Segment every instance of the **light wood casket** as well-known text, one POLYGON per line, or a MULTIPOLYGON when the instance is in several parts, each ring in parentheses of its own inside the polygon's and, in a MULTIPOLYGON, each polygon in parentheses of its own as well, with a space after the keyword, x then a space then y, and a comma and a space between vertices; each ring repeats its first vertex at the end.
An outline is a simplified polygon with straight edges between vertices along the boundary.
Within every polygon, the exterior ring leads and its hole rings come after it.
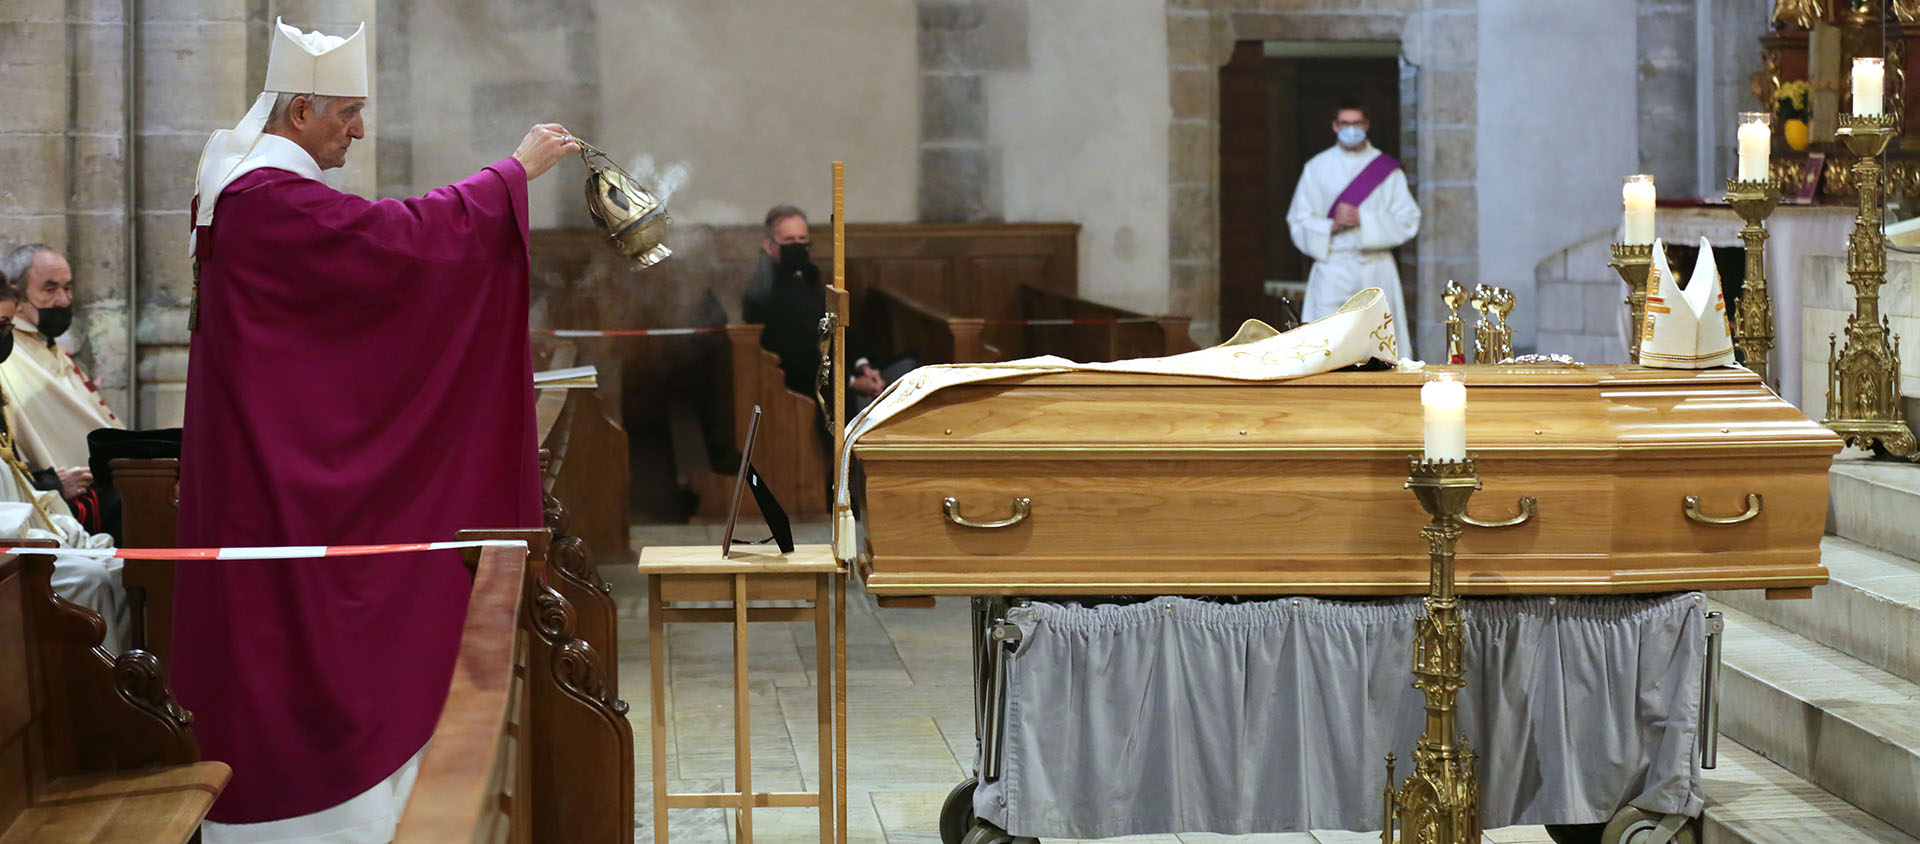
MULTIPOLYGON (((854 448, 864 467, 871 561, 862 573, 876 595, 1413 594, 1425 592, 1429 563, 1419 528, 1428 519, 1403 484, 1422 443, 1421 373, 1338 372, 1273 383, 1071 371, 962 385, 936 392, 866 433, 854 448), (1018 497, 1030 501, 1027 517, 1005 527, 964 527, 942 512, 947 498, 966 521, 1010 520, 1018 497)), ((1541 368, 1450 366, 1468 385, 1468 444, 1483 483, 1468 514, 1487 523, 1516 517, 1523 497, 1536 499, 1536 514, 1516 526, 1468 528, 1459 545, 1458 579, 1467 594, 1589 594, 1711 589, 1769 589, 1777 597, 1797 596, 1828 579, 1818 551, 1825 524, 1829 465, 1842 443, 1743 369, 1680 371, 1631 367, 1541 368), (1759 514, 1737 523, 1709 523, 1749 512, 1749 495, 1760 496, 1759 514)))

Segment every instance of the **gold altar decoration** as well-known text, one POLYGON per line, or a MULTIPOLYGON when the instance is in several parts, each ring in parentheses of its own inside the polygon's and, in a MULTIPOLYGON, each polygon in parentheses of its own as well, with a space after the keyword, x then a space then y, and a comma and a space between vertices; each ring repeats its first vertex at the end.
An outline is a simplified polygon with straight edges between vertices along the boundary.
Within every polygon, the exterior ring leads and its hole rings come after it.
POLYGON ((1515 305, 1514 293, 1509 289, 1478 285, 1475 292, 1475 308, 1483 311, 1483 318, 1475 325, 1475 363, 1486 364, 1497 364, 1514 356, 1511 331, 1505 319, 1515 305))
POLYGON ((571 139, 580 145, 580 155, 589 172, 584 186, 588 213, 597 227, 608 233, 612 247, 644 268, 656 264, 673 254, 663 242, 672 221, 665 212, 664 204, 601 150, 576 136, 571 139))
POLYGON ((1826 418, 1821 422, 1850 444, 1867 449, 1877 443, 1887 451, 1901 457, 1915 457, 1917 443, 1900 404, 1898 338, 1879 309, 1879 291, 1885 281, 1886 249, 1877 157, 1885 150, 1894 133, 1891 115, 1879 117, 1849 117, 1838 134, 1856 156, 1854 167, 1860 198, 1856 224, 1848 242, 1848 279, 1855 292, 1856 312, 1848 318, 1845 343, 1835 350, 1835 337, 1831 334, 1826 418))
POLYGON ((1630 310, 1629 351, 1629 363, 1638 363, 1642 336, 1639 326, 1643 325, 1646 312, 1647 283, 1651 269, 1653 244, 1624 244, 1616 243, 1611 245, 1612 260, 1608 263, 1618 272, 1628 289, 1628 296, 1625 302, 1630 310))
POLYGON ((1909 61, 1910 54, 1920 59, 1920 0, 1775 0, 1773 19, 1780 27, 1759 38, 1761 69, 1751 76, 1751 92, 1764 109, 1779 113, 1774 98, 1784 85, 1810 85, 1816 93, 1808 119, 1815 133, 1809 150, 1777 149, 1772 164, 1774 182, 1786 198, 1797 194, 1803 168, 1813 169, 1819 181, 1818 201, 1851 204, 1858 195, 1852 168, 1854 156, 1834 131, 1850 113, 1850 88, 1847 71, 1855 57, 1882 57, 1885 61, 1883 112, 1891 116, 1897 142, 1882 156, 1881 195, 1908 201, 1920 200, 1920 114, 1910 114, 1905 104, 1910 97, 1920 97, 1920 60, 1909 61), (1834 35, 1831 52, 1815 57, 1815 27, 1834 35), (1820 164, 1809 162, 1814 153, 1825 157, 1820 164))
POLYGON ((1775 383, 1769 376, 1769 355, 1774 346, 1774 321, 1772 304, 1765 274, 1764 244, 1769 236, 1764 221, 1778 205, 1779 191, 1769 182, 1728 179, 1726 199, 1745 223, 1740 232, 1746 255, 1745 281, 1732 323, 1735 345, 1747 367, 1769 383, 1775 383))
POLYGON ((1414 769, 1397 790, 1394 786, 1394 755, 1386 756, 1387 782, 1383 795, 1382 844, 1395 844, 1396 821, 1402 842, 1425 844, 1477 844, 1481 841, 1475 756, 1457 730, 1457 694, 1464 685, 1465 662, 1462 612, 1455 581, 1455 552, 1470 497, 1480 486, 1473 457, 1458 461, 1411 460, 1406 482, 1432 520, 1420 529, 1429 546, 1429 586, 1424 615, 1417 623, 1413 662, 1414 685, 1425 697, 1426 723, 1413 755, 1414 769))
POLYGON ((1468 362, 1465 353, 1464 326, 1460 316, 1459 310, 1465 296, 1465 291, 1456 281, 1449 279, 1443 291, 1442 298, 1448 309, 1449 314, 1445 323, 1447 363, 1457 364, 1468 362))
POLYGON ((1823 22, 1828 18, 1827 0, 1775 0, 1772 18, 1774 22, 1802 29, 1809 29, 1817 23, 1823 22))

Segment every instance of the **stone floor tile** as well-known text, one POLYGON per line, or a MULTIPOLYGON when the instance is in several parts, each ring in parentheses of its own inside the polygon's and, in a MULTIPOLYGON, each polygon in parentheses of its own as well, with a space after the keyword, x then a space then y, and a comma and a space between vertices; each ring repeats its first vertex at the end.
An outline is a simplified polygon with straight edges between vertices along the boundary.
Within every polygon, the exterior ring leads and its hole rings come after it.
POLYGON ((1309 832, 1239 835, 1223 835, 1211 833, 1182 833, 1176 837, 1183 844, 1317 844, 1315 837, 1309 832))
POLYGON ((1484 831, 1483 839, 1491 844, 1552 844, 1552 839, 1548 836, 1544 826, 1516 826, 1484 831))

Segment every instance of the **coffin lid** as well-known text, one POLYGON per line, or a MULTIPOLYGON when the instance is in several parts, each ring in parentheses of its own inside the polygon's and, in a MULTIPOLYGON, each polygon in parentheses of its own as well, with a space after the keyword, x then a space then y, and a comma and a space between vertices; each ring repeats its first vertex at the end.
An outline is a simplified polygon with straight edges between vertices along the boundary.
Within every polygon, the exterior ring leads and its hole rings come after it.
POLYGON ((1545 367, 1453 366, 1416 371, 1334 372, 1278 382, 1249 382, 1218 378, 1087 372, 1042 374, 948 387, 873 428, 854 448, 862 460, 923 459, 1234 459, 1265 453, 1307 453, 1362 458, 1417 452, 1423 440, 1419 385, 1435 372, 1452 372, 1468 386, 1468 449, 1475 454, 1535 452, 1603 458, 1625 451, 1781 454, 1838 453, 1842 440, 1771 391, 1757 374, 1740 367, 1684 371, 1630 366, 1545 367))

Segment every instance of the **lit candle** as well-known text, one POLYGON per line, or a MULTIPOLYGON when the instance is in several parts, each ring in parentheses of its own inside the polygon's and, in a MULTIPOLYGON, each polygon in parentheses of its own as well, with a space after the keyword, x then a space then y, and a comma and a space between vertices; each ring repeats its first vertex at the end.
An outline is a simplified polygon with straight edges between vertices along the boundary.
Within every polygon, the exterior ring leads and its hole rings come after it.
POLYGON ((1852 114, 1857 117, 1877 117, 1883 114, 1884 77, 1884 63, 1882 58, 1855 58, 1851 74, 1852 114))
POLYGON ((1623 186, 1624 221, 1623 242, 1628 245, 1651 245, 1655 238, 1654 213, 1656 193, 1652 175, 1640 174, 1627 177, 1623 186))
POLYGON ((1738 162, 1737 179, 1743 182, 1759 182, 1768 180, 1771 138, 1770 133, 1770 115, 1762 112, 1743 112, 1740 116, 1740 124, 1737 131, 1738 151, 1738 162))
POLYGON ((1440 373, 1437 378, 1422 385, 1421 396, 1424 413, 1424 458, 1429 461, 1446 460, 1464 460, 1466 456, 1465 435, 1465 418, 1466 396, 1463 383, 1446 373, 1440 373))

